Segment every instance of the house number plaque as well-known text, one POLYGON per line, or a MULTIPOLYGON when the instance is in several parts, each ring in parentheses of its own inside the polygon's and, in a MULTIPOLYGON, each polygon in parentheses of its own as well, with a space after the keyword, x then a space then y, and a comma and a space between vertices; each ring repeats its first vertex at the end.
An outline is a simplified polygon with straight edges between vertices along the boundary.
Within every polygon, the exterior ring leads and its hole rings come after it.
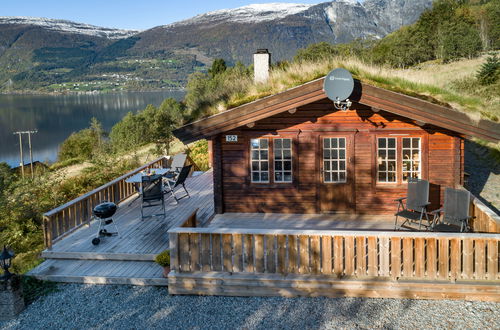
POLYGON ((238 142, 238 136, 236 135, 226 135, 226 142, 238 142))

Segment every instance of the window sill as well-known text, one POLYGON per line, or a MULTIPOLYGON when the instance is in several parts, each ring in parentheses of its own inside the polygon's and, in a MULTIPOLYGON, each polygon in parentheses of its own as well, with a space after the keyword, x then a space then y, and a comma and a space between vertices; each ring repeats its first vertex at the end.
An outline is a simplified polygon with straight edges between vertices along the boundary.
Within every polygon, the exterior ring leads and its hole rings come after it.
POLYGON ((250 188, 262 188, 266 189, 275 188, 295 188, 295 186, 296 186, 294 182, 282 183, 263 183, 251 182, 249 185, 250 188))

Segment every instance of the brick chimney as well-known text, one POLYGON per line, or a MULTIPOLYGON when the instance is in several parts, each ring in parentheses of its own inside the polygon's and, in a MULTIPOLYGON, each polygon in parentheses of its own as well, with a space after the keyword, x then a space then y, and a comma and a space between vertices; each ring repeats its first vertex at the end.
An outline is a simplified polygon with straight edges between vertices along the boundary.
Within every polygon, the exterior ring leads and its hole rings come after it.
POLYGON ((256 53, 254 53, 254 82, 265 82, 268 80, 271 61, 271 55, 267 49, 258 49, 256 53))

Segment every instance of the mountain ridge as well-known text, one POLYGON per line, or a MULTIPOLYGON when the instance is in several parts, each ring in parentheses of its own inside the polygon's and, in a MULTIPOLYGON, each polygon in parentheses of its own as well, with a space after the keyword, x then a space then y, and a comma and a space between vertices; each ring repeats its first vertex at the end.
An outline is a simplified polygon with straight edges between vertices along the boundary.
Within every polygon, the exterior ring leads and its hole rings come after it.
POLYGON ((269 48, 275 61, 291 59, 299 49, 318 42, 343 43, 358 39, 379 39, 403 25, 413 23, 425 9, 431 6, 433 0, 367 0, 362 3, 352 0, 338 0, 314 4, 293 4, 287 3, 257 4, 205 13, 185 20, 140 31, 105 28, 63 20, 20 17, 0 17, 0 89, 39 89, 73 91, 64 83, 92 82, 90 89, 136 89, 178 88, 186 84, 188 75, 193 72, 205 70, 214 58, 224 58, 229 65, 239 61, 250 65, 253 52, 259 48, 269 48))

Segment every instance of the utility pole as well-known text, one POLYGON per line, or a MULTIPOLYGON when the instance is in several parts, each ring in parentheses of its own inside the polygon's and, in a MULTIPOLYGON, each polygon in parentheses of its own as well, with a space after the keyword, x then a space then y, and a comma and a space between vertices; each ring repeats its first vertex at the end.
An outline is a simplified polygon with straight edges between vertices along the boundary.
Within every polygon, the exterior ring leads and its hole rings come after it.
POLYGON ((29 149, 30 159, 30 164, 31 176, 33 179, 34 175, 33 160, 32 153, 31 134, 34 134, 38 132, 37 130, 31 130, 29 131, 20 131, 14 132, 14 135, 17 134, 19 135, 20 150, 21 168, 22 177, 24 178, 25 173, 24 172, 24 162, 23 151, 22 138, 22 134, 28 134, 29 149))

